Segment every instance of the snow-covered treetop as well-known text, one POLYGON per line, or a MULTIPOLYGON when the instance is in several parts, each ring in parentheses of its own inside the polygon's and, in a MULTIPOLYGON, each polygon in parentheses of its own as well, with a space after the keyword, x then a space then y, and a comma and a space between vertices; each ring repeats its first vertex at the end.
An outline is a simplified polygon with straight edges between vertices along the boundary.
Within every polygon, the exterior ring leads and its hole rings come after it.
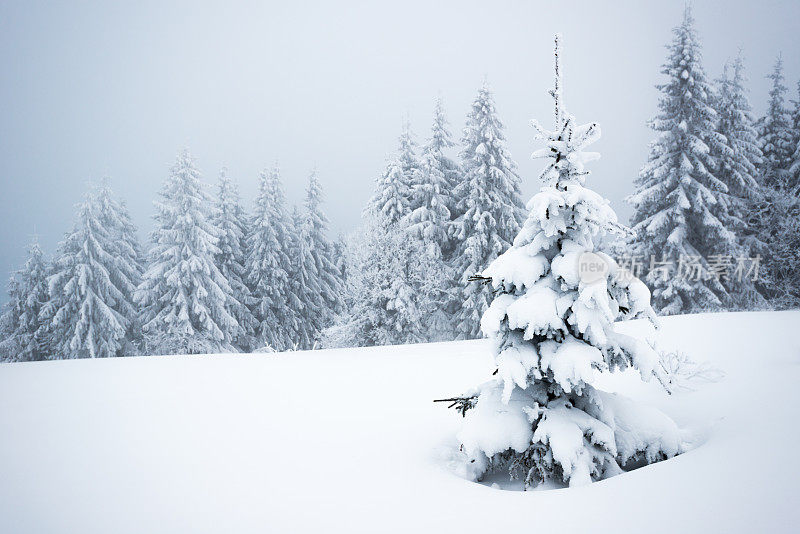
POLYGON ((546 130, 535 120, 531 121, 538 134, 537 139, 545 139, 546 147, 533 152, 532 158, 549 158, 553 160, 545 169, 542 174, 542 180, 548 184, 564 187, 568 181, 582 184, 588 172, 584 170, 584 164, 600 158, 599 152, 584 152, 582 150, 600 138, 600 129, 597 123, 576 125, 574 118, 565 111, 563 103, 563 94, 561 74, 559 64, 560 35, 556 35, 555 72, 555 88, 549 92, 553 96, 555 103, 555 130, 546 130))
POLYGON ((321 208, 323 194, 316 170, 315 168, 310 175, 306 193, 305 206, 309 220, 310 230, 310 234, 320 234, 325 236, 329 222, 325 214, 321 208))
POLYGON ((746 96, 744 64, 741 50, 733 62, 726 62, 722 75, 717 82, 718 89, 719 131, 726 137, 731 153, 726 157, 720 158, 720 177, 727 185, 730 193, 744 198, 757 196, 758 189, 756 165, 760 164, 762 159, 761 151, 758 145, 758 135, 755 129, 750 105, 746 96))
POLYGON ((505 380, 504 398, 508 399, 515 385, 525 389, 530 378, 543 377, 556 383, 565 391, 580 391, 584 383, 589 383, 591 369, 636 366, 648 378, 656 357, 646 344, 620 336, 613 331, 613 322, 621 317, 645 316, 655 318, 649 303, 650 294, 645 285, 631 276, 617 276, 619 269, 612 258, 595 251, 594 239, 617 228, 617 219, 607 200, 582 185, 588 172, 583 169, 585 163, 598 157, 582 150, 600 137, 600 127, 595 123, 578 125, 564 107, 559 62, 560 38, 556 36, 556 84, 551 93, 555 102, 555 128, 549 131, 534 122, 540 136, 545 139, 546 148, 535 152, 533 156, 552 159, 541 176, 546 185, 528 202, 529 215, 511 248, 495 260, 483 273, 499 293, 481 320, 484 333, 498 341, 497 358, 500 376, 505 380), (593 252, 592 260, 605 263, 606 275, 587 284, 581 277, 582 256, 593 252))
POLYGON ((389 224, 394 224, 408 215, 411 211, 410 206, 413 184, 418 181, 419 163, 415 151, 415 145, 409 122, 405 120, 402 133, 399 138, 399 151, 388 160, 386 171, 377 179, 375 191, 368 204, 367 211, 379 214, 389 224))

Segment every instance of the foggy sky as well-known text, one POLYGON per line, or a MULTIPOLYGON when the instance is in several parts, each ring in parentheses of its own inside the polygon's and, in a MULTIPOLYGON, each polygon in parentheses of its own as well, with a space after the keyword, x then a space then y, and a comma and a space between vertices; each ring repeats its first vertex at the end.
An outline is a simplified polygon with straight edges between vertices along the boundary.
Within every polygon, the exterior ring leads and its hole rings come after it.
MULTIPOLYGON (((333 234, 354 229, 388 154, 394 150, 403 118, 408 114, 420 143, 428 135, 435 97, 442 95, 454 137, 458 140, 469 105, 485 76, 491 84, 513 157, 519 165, 526 201, 537 189, 542 162, 529 159, 536 146, 529 120, 535 117, 546 125, 551 122, 552 42, 554 32, 564 33, 563 64, 566 108, 582 122, 599 121, 604 136, 595 146, 603 158, 592 164, 588 185, 609 198, 624 222, 631 212, 624 203, 653 136, 644 123, 656 113, 660 72, 673 26, 680 22, 684 1, 452 2, 188 2, 66 2, 0 1, 0 282, 5 300, 5 279, 25 260, 25 247, 35 231, 49 257, 72 223, 75 208, 90 181, 108 175, 115 193, 126 200, 144 239, 152 227, 153 201, 179 149, 189 146, 207 182, 214 183, 223 164, 240 186, 246 208, 251 209, 259 171, 278 160, 290 202, 301 202, 309 170, 317 166, 333 234)), ((710 1, 696 0, 693 11, 704 47, 704 65, 711 78, 719 76, 723 62, 744 47, 754 109, 764 111, 775 54, 782 50, 790 96, 794 100, 800 64, 797 42, 800 1, 710 1)))

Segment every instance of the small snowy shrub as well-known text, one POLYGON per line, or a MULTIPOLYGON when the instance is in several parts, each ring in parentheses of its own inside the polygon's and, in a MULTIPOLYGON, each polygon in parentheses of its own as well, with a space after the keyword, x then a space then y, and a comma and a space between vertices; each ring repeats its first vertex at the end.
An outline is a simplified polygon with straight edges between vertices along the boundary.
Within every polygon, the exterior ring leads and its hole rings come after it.
POLYGON ((542 175, 545 185, 527 205, 529 214, 511 248, 492 262, 480 276, 497 294, 481 321, 482 332, 495 343, 496 378, 454 401, 466 418, 459 437, 463 459, 462 475, 479 480, 490 472, 505 469, 514 477, 524 478, 526 489, 548 481, 578 485, 616 475, 625 464, 659 461, 681 453, 682 446, 676 424, 659 411, 592 387, 596 372, 634 367, 645 381, 658 372, 659 354, 645 341, 615 332, 612 323, 625 318, 645 317, 655 321, 648 288, 639 280, 622 272, 609 256, 596 250, 595 243, 618 228, 616 216, 606 200, 584 186, 584 164, 599 156, 582 150, 601 136, 598 124, 578 125, 563 109, 558 35, 556 39, 556 81, 554 89, 556 128, 548 132, 534 123, 547 145, 533 156, 552 158, 542 175), (607 265, 586 277, 581 265, 587 255, 607 265))
POLYGON ((659 363, 660 369, 659 378, 662 384, 669 393, 674 393, 681 390, 691 391, 695 389, 694 384, 703 382, 708 383, 718 382, 725 376, 725 372, 707 362, 697 362, 693 360, 685 353, 678 351, 659 351, 659 363))

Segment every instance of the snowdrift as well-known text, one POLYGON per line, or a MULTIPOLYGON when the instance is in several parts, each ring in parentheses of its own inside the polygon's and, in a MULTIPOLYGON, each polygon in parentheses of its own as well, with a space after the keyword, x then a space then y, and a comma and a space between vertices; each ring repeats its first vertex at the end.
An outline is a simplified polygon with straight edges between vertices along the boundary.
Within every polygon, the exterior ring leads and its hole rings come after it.
MULTIPOLYGON (((505 491, 460 479, 447 466, 462 418, 431 400, 460 393, 487 377, 494 369, 485 341, 274 354, 186 356, 0 364, 0 533, 78 532, 89 533, 336 532, 637 532, 793 532, 800 518, 795 489, 800 466, 797 452, 800 369, 800 340, 793 335, 800 324, 800 311, 679 316, 663 319, 659 342, 724 369, 726 377, 667 397, 655 382, 645 383, 629 373, 602 376, 598 386, 662 409, 695 439, 697 446, 683 455, 580 488, 527 492, 505 491)), ((619 325, 627 333, 646 326, 636 322, 619 325)))

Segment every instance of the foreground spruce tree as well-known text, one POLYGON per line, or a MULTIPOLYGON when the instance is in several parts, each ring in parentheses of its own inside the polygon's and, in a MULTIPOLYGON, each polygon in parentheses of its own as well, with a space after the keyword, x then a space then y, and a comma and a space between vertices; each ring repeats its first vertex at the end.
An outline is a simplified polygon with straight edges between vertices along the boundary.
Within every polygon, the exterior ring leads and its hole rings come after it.
POLYGON ((104 184, 100 190, 89 193, 80 207, 77 222, 62 244, 53 264, 53 273, 49 279, 50 299, 40 314, 49 324, 50 343, 53 356, 59 359, 113 357, 132 353, 128 343, 131 338, 137 313, 133 300, 133 294, 141 280, 138 246, 128 232, 131 228, 127 213, 112 199, 109 187, 104 184))
POLYGON ((459 306, 455 313, 455 327, 459 338, 473 338, 480 335, 479 320, 491 300, 491 295, 483 286, 466 283, 469 276, 484 269, 493 260, 507 249, 519 229, 523 214, 523 205, 520 193, 520 180, 516 171, 516 166, 506 148, 503 126, 496 113, 493 97, 488 84, 484 83, 472 105, 467 121, 462 142, 462 159, 463 177, 456 189, 458 218, 451 224, 451 235, 458 243, 453 254, 453 266, 457 283, 456 289, 459 306))
POLYGON ((140 307, 145 352, 152 354, 190 354, 234 351, 233 339, 238 331, 238 324, 226 305, 231 297, 232 289, 216 265, 214 258, 220 251, 218 247, 220 232, 211 222, 211 201, 200 180, 200 175, 187 149, 179 154, 156 203, 155 228, 151 235, 153 245, 149 255, 149 266, 135 294, 135 300, 140 307))
POLYGON ((713 255, 736 254, 737 239, 729 224, 727 186, 715 175, 718 171, 714 155, 723 152, 725 139, 717 131, 717 118, 713 106, 713 92, 701 64, 700 45, 688 5, 682 23, 673 30, 674 37, 662 73, 668 77, 667 82, 658 86, 662 94, 659 104, 659 113, 649 124, 659 135, 651 145, 649 159, 636 181, 636 192, 627 199, 635 208, 631 223, 634 234, 632 245, 636 253, 647 260, 664 261, 679 265, 682 260, 694 262, 702 268, 703 276, 684 276, 674 271, 666 274, 658 269, 651 269, 645 278, 652 290, 654 308, 661 314, 687 313, 708 310, 717 310, 730 303, 729 295, 719 279, 704 275, 711 270, 708 261, 713 255))
POLYGON ((43 322, 40 312, 49 300, 48 278, 49 266, 35 237, 28 247, 28 258, 23 268, 15 273, 9 283, 9 300, 6 304, 1 322, 3 338, 0 342, 0 357, 12 361, 34 361, 49 358, 49 347, 47 341, 50 324, 43 322))
POLYGON ((482 273, 498 294, 481 320, 482 332, 494 340, 497 378, 480 386, 476 392, 456 401, 467 419, 459 438, 462 443, 464 474, 476 479, 501 468, 525 480, 526 489, 548 481, 578 485, 617 474, 621 466, 631 461, 653 462, 676 455, 681 449, 675 424, 656 409, 641 407, 617 395, 604 393, 591 385, 596 372, 635 367, 645 380, 650 378, 658 357, 646 342, 614 332, 614 320, 636 317, 653 317, 646 286, 634 277, 618 276, 616 263, 604 254, 594 253, 596 241, 616 226, 616 216, 606 200, 583 186, 587 173, 583 164, 598 157, 582 150, 601 136, 598 124, 577 125, 564 108, 559 63, 559 36, 556 40, 555 126, 552 132, 536 126, 547 145, 533 155, 552 159, 542 175, 545 185, 528 204, 530 212, 511 249, 502 254, 482 273), (605 263, 610 270, 592 280, 582 279, 580 267, 585 261, 605 263))

